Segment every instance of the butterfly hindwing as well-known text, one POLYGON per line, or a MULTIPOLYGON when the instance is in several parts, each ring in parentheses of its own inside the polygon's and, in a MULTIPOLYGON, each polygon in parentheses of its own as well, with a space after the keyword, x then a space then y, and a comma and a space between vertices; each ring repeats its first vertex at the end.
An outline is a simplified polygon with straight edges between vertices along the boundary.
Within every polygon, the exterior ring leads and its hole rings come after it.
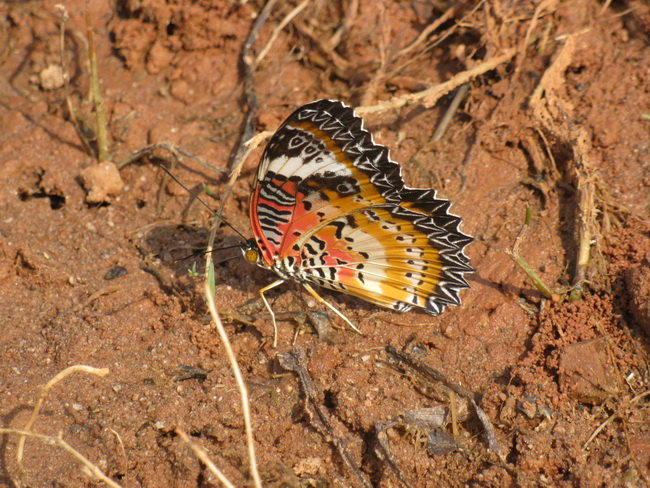
POLYGON ((435 315, 439 314, 448 304, 459 304, 458 290, 469 286, 462 275, 472 271, 462 249, 445 237, 447 232, 436 225, 432 218, 397 205, 378 207, 371 207, 341 216, 303 237, 294 250, 300 253, 300 275, 306 280, 332 290, 341 291, 399 311, 405 311, 413 307, 421 308, 435 315))

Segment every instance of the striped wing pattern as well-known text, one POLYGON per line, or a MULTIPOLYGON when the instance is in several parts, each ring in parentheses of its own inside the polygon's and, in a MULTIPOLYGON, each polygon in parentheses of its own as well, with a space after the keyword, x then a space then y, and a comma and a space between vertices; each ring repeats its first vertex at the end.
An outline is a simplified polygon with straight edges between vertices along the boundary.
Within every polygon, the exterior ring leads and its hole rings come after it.
POLYGON ((436 197, 434 189, 411 189, 404 185, 399 164, 390 160, 388 148, 376 144, 352 109, 337 101, 320 100, 301 107, 282 124, 267 146, 258 169, 250 205, 251 224, 260 256, 259 264, 276 272, 281 278, 320 286, 353 295, 375 304, 401 311, 416 307, 435 315, 441 313, 447 305, 460 303, 459 290, 469 286, 463 274, 473 272, 463 248, 473 239, 459 231, 460 218, 449 213, 450 202, 436 197))

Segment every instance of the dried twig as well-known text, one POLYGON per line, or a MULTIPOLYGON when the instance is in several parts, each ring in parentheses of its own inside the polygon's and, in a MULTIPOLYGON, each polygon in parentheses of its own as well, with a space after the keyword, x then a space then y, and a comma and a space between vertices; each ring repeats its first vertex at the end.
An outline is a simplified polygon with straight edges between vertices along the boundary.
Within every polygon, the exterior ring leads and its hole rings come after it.
MULTIPOLYGON (((618 411, 611 415, 597 427, 587 440, 583 445, 583 449, 587 449, 589 445, 602 431, 607 425, 617 418, 621 417, 622 414, 618 411)), ((628 403, 628 407, 638 402, 644 398, 650 395, 650 390, 646 390, 632 398, 628 403)))
POLYGON ((374 424, 376 436, 376 444, 374 451, 377 456, 388 468, 395 476, 405 488, 412 488, 412 486, 403 474, 393 457, 390 451, 390 446, 388 438, 387 431, 397 423, 393 421, 393 422, 382 423, 378 422, 374 424))
POLYGON ((588 269, 592 243, 598 245, 600 233, 597 221, 598 211, 595 195, 598 178, 591 164, 591 137, 584 127, 568 122, 573 119, 574 108, 569 101, 570 97, 561 97, 566 85, 565 72, 573 60, 576 42, 574 34, 567 37, 564 46, 542 77, 529 102, 533 115, 539 124, 557 138, 566 142, 572 147, 575 164, 573 175, 577 183, 579 205, 577 226, 579 235, 575 274, 572 283, 574 290, 572 298, 580 298, 588 269))
POLYGON ((493 429, 488 417, 478 405, 474 393, 458 384, 454 383, 449 380, 441 373, 419 361, 407 354, 398 350, 391 346, 387 346, 386 351, 393 359, 397 360, 400 364, 405 365, 429 381, 435 382, 439 382, 460 396, 469 400, 477 415, 486 433, 490 449, 496 453, 503 462, 505 460, 505 456, 497 440, 493 429))
POLYGON ((431 138, 431 142, 439 141, 444 135, 460 104, 467 93, 470 85, 466 83, 460 86, 456 92, 452 101, 431 138))
POLYGON ((243 45, 241 55, 241 59, 243 67, 244 81, 244 89, 248 111, 247 112, 243 131, 240 138, 240 143, 231 166, 231 168, 237 165, 241 156, 244 151, 244 142, 250 139, 253 134, 253 121, 258 108, 256 93, 253 77, 256 66, 255 60, 252 52, 252 48, 259 35, 260 30, 268 18, 277 0, 269 0, 259 14, 256 19, 246 40, 243 45))
POLYGON ((99 81, 97 63, 91 19, 88 6, 88 2, 84 2, 88 44, 88 52, 90 68, 92 93, 96 118, 96 124, 97 144, 98 150, 97 157, 100 164, 108 159, 108 148, 106 126, 106 121, 99 81))
POLYGON ((311 421, 311 425, 318 430, 321 435, 332 442, 339 452, 342 459, 360 482, 367 488, 371 488, 372 484, 368 481, 356 465, 352 457, 347 448, 344 440, 335 435, 334 431, 329 421, 318 405, 314 395, 315 390, 312 382, 305 365, 305 359, 303 351, 299 348, 294 348, 287 353, 278 355, 280 365, 287 370, 295 372, 298 376, 305 395, 306 404, 310 405, 322 425, 321 426, 311 421))
POLYGON ((532 35, 539 21, 543 16, 551 13, 557 9, 558 1, 556 0, 543 0, 536 8, 527 30, 526 34, 520 45, 518 58, 515 64, 514 77, 513 75, 512 83, 516 83, 521 73, 521 68, 525 59, 527 46, 533 42, 532 35))
POLYGON ((347 80, 350 75, 350 70, 351 66, 349 62, 335 51, 330 42, 323 41, 320 35, 312 30, 310 26, 303 22, 302 19, 296 19, 295 26, 299 31, 313 42, 317 49, 310 52, 309 57, 310 62, 316 66, 323 68, 331 69, 339 78, 347 80))
POLYGON ((397 58, 402 57, 412 51, 427 39, 429 35, 444 23, 453 18, 456 12, 456 8, 455 6, 448 9, 439 17, 425 28, 422 31, 415 40, 397 52, 397 58))
POLYGON ((76 133, 84 148, 91 155, 93 151, 82 131, 74 109, 70 95, 70 88, 69 75, 66 68, 65 61, 65 38, 66 24, 69 19, 69 15, 65 6, 61 4, 57 4, 54 6, 58 9, 60 16, 59 47, 60 61, 64 85, 64 95, 70 120, 72 123, 76 133))
POLYGON ((359 4, 359 0, 349 0, 342 24, 339 27, 326 44, 328 50, 333 51, 341 41, 343 37, 351 28, 358 13, 359 4))
POLYGON ((387 20, 387 8, 385 2, 377 2, 377 6, 379 49, 379 57, 380 61, 379 66, 373 73, 365 88, 361 101, 361 105, 367 105, 376 100, 376 95, 379 88, 379 85, 383 83, 387 70, 389 64, 394 54, 389 48, 389 30, 387 20))
POLYGON ((416 93, 408 94, 371 106, 359 107, 356 110, 357 114, 362 115, 398 109, 408 105, 420 104, 427 108, 433 107, 438 99, 456 88, 512 59, 517 51, 513 49, 508 49, 502 54, 484 62, 471 69, 457 74, 449 80, 430 88, 416 93))
MULTIPOLYGON (((244 123, 244 127, 239 140, 239 144, 234 157, 230 165, 231 171, 240 170, 244 156, 247 151, 245 144, 254 134, 254 120, 258 107, 253 75, 256 68, 256 63, 252 52, 252 48, 259 35, 260 30, 268 18, 277 0, 269 0, 258 15, 246 40, 243 45, 240 58, 243 66, 244 84, 244 91, 248 108, 244 123)), ((216 231, 227 200, 232 190, 232 184, 228 184, 222 196, 220 205, 216 213, 208 241, 206 256, 206 262, 212 261, 212 250, 216 236, 216 231)), ((208 268, 206 265, 206 273, 208 268)))

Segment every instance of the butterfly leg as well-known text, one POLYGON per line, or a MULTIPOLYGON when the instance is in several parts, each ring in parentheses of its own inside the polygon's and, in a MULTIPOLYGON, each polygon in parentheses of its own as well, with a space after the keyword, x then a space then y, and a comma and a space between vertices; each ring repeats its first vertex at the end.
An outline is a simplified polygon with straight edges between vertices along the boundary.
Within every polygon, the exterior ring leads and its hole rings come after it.
POLYGON ((278 280, 262 288, 259 292, 262 300, 265 305, 271 316, 273 325, 274 333, 274 337, 273 348, 277 347, 278 333, 277 329, 277 325, 275 315, 270 305, 265 296, 265 292, 266 292, 284 283, 284 280, 278 280))
POLYGON ((345 315, 324 299, 307 283, 301 283, 304 287, 318 302, 325 305, 346 322, 353 330, 362 335, 363 334, 345 315))

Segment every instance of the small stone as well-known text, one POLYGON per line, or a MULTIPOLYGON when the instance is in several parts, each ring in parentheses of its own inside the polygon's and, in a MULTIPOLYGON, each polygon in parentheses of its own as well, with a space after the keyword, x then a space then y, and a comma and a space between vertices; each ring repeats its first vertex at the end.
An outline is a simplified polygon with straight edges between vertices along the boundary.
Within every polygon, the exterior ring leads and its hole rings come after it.
POLYGON ((151 74, 156 74, 158 73, 171 64, 173 57, 173 53, 160 42, 155 42, 147 56, 146 65, 147 71, 151 74))
POLYGON ((187 103, 191 103, 194 99, 195 92, 191 87, 188 82, 183 79, 179 79, 172 82, 170 86, 170 92, 173 97, 182 102, 187 103))
POLYGON ((39 73, 39 84, 42 89, 47 91, 54 90, 60 88, 64 85, 64 81, 63 72, 60 66, 56 65, 50 65, 45 68, 39 73))
POLYGON ((128 274, 128 272, 126 268, 122 266, 114 266, 114 267, 108 270, 104 277, 104 280, 111 280, 119 278, 128 274))
POLYGON ((538 412, 538 405, 537 407, 538 397, 528 397, 525 398, 517 404, 517 409, 521 412, 525 414, 528 418, 532 419, 536 417, 538 412))
POLYGON ((120 193, 124 185, 123 181, 115 164, 111 162, 105 162, 100 164, 91 166, 81 171, 80 176, 83 185, 87 192, 86 203, 95 204, 109 202, 120 193))

